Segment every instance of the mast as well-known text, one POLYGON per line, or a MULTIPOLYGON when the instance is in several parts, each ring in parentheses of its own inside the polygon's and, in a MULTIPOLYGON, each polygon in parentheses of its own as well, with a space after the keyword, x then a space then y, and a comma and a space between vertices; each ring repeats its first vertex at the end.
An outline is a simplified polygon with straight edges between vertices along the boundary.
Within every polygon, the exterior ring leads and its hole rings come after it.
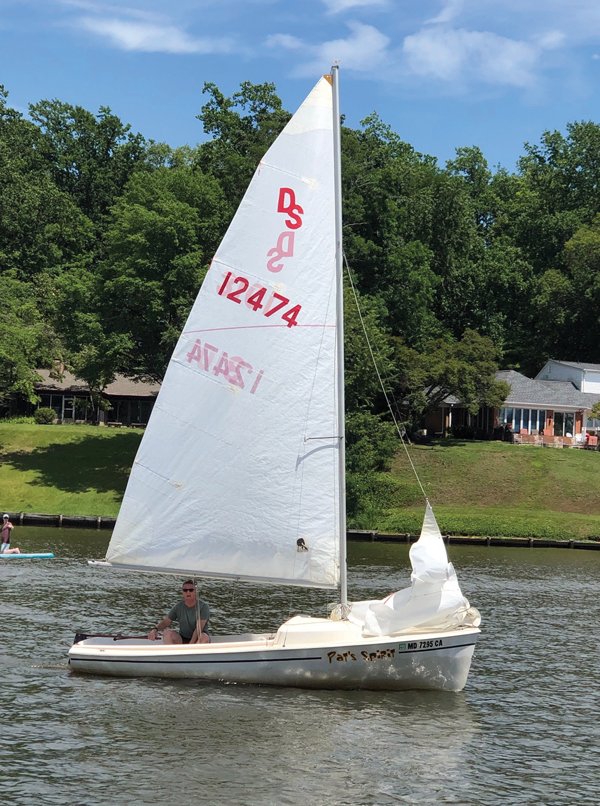
POLYGON ((346 609, 348 601, 347 590, 346 504, 345 463, 345 406, 344 383, 344 330, 343 307, 343 261, 342 238, 342 196, 341 173, 341 144, 339 90, 339 66, 335 63, 332 67, 333 106, 334 185, 336 264, 336 282, 337 288, 336 311, 336 335, 338 430, 339 501, 338 505, 339 515, 339 523, 340 593, 340 601, 342 608, 342 617, 346 616, 346 609))

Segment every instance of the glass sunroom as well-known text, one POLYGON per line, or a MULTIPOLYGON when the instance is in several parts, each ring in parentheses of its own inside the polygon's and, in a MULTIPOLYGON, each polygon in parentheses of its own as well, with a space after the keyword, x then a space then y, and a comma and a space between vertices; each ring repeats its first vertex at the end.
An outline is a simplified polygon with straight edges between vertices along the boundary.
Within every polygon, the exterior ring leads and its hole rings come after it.
POLYGON ((552 428, 552 435, 562 437, 574 437, 576 428, 575 415, 573 411, 546 410, 510 407, 500 408, 498 415, 498 425, 509 425, 514 433, 538 434, 543 435, 547 425, 552 428))

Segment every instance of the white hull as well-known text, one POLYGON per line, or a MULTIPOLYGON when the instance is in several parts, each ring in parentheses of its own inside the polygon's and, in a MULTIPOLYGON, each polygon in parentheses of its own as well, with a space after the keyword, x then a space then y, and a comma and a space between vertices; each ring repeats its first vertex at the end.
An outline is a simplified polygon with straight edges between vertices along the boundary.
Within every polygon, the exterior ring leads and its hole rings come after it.
POLYGON ((179 678, 307 688, 389 690, 424 689, 459 691, 465 686, 479 629, 467 627, 444 631, 413 631, 391 636, 363 639, 359 629, 350 623, 304 617, 296 617, 285 623, 274 635, 263 634, 215 637, 211 644, 174 646, 142 639, 115 639, 111 637, 91 637, 74 644, 69 651, 70 666, 74 672, 117 676, 179 678))

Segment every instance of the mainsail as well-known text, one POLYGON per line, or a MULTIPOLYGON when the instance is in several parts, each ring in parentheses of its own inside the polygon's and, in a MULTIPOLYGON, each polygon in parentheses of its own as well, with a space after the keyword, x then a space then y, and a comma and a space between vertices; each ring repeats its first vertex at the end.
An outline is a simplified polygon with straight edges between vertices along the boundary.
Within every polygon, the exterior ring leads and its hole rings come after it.
POLYGON ((339 440, 336 412, 336 326, 332 87, 327 77, 321 79, 262 160, 211 265, 171 359, 132 470, 106 560, 113 565, 146 570, 334 588, 339 582, 338 470, 337 463, 339 440))

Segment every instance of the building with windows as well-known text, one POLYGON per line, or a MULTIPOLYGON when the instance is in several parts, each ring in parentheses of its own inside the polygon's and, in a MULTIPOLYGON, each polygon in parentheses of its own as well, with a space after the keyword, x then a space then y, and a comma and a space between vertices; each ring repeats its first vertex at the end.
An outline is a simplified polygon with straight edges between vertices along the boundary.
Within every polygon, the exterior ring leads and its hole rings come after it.
MULTIPOLYGON (((572 384, 576 389, 585 394, 594 395, 600 400, 600 364, 549 360, 538 374, 535 379, 546 382, 572 384)), ((582 426, 584 432, 590 430, 597 432, 600 428, 600 421, 589 417, 587 411, 582 426)))
POLYGON ((511 391, 500 409, 486 408, 480 410, 477 415, 471 415, 456 397, 449 396, 435 413, 425 418, 425 426, 429 434, 444 435, 451 433, 470 432, 483 438, 491 438, 500 432, 515 435, 515 440, 523 442, 543 442, 569 445, 583 443, 587 433, 600 431, 600 422, 590 419, 590 410, 600 399, 600 365, 587 365, 570 362, 549 361, 534 380, 512 370, 498 371, 495 380, 508 382, 511 391))
POLYGON ((114 382, 108 385, 102 393, 103 398, 110 406, 109 410, 96 412, 93 407, 88 385, 67 371, 63 371, 61 380, 57 380, 53 371, 41 369, 37 373, 43 378, 35 387, 40 399, 39 407, 46 407, 54 409, 57 421, 61 423, 78 422, 86 422, 110 425, 125 425, 146 426, 161 385, 154 383, 145 383, 117 375, 114 382))

